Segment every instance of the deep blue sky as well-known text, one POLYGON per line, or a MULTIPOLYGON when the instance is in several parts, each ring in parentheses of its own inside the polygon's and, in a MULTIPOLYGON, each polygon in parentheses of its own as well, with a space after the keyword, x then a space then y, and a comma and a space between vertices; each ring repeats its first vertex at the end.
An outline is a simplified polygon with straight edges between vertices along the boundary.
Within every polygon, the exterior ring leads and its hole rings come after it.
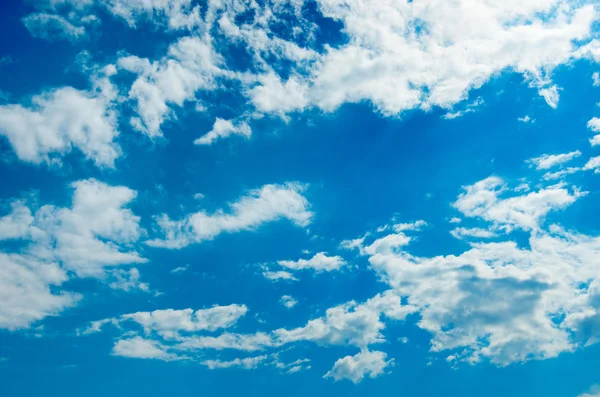
MULTIPOLYGON (((216 16, 229 15, 235 25, 267 33, 269 45, 281 40, 315 52, 309 61, 294 59, 280 49, 262 52, 254 39, 234 39, 220 31, 223 25, 207 26, 208 4, 182 1, 183 11, 161 9, 158 0, 153 11, 138 9, 135 1, 46 2, 9 0, 0 5, 0 170, 0 216, 8 216, 17 201, 31 209, 34 222, 0 220, 0 251, 24 259, 16 266, 3 255, 0 268, 0 338, 0 393, 4 396, 101 396, 199 394, 211 396, 313 396, 421 395, 578 397, 600 383, 597 316, 580 323, 567 321, 570 314, 600 310, 597 289, 600 252, 600 176, 591 164, 600 151, 589 143, 595 132, 587 122, 599 114, 600 87, 593 85, 594 51, 584 49, 597 35, 596 17, 575 19, 579 4, 561 14, 559 1, 540 1, 539 8, 516 7, 513 16, 502 6, 486 8, 499 23, 486 37, 481 17, 460 0, 456 6, 473 25, 473 36, 438 33, 437 29, 463 31, 434 10, 442 3, 432 0, 429 11, 398 0, 398 14, 378 21, 352 1, 348 16, 327 2, 303 3, 300 19, 289 2, 278 7, 262 0, 255 7, 272 9, 273 19, 266 25, 257 22, 249 2, 239 2, 248 9, 217 7, 216 16), (556 339, 538 348, 549 328, 540 328, 519 349, 523 357, 498 363, 511 341, 486 354, 492 327, 508 339, 516 337, 508 320, 529 309, 511 306, 511 290, 468 290, 469 280, 486 278, 482 269, 455 288, 471 297, 475 314, 463 323, 464 302, 440 306, 435 297, 455 294, 443 282, 452 264, 443 260, 469 251, 474 243, 512 242, 528 253, 536 236, 568 240, 549 226, 558 225, 579 236, 570 249, 557 253, 561 264, 583 274, 568 286, 561 284, 562 273, 543 274, 546 263, 541 250, 521 273, 505 273, 491 262, 512 257, 490 259, 494 279, 519 280, 517 289, 527 292, 527 282, 548 284, 548 290, 535 292, 535 316, 548 317, 553 329, 566 337, 569 348, 556 339), (375 314, 385 325, 378 340, 364 346, 310 337, 249 352, 239 349, 178 351, 179 338, 229 333, 250 334, 297 328, 326 315, 326 310, 354 300, 358 305, 388 290, 417 309, 403 319, 391 319, 382 311, 375 314), (180 102, 166 100, 171 116, 163 116, 158 136, 132 127, 129 119, 145 112, 131 88, 137 76, 118 63, 126 54, 160 62, 172 44, 186 37, 195 37, 223 57, 211 88, 197 87, 180 102), (311 221, 302 225, 284 214, 233 230, 222 229, 207 239, 194 237, 205 232, 182 226, 192 240, 179 250, 152 246, 147 241, 169 239, 156 220, 161 213, 177 221, 193 213, 231 213, 230 204, 267 184, 283 185, 297 181, 311 221), (87 111, 85 102, 40 104, 32 97, 50 95, 67 86, 100 103, 116 117, 108 130, 121 152, 112 166, 85 159, 83 146, 95 144, 93 132, 83 144, 67 134, 67 148, 46 150, 43 142, 36 146, 39 162, 19 156, 15 141, 63 135, 66 130, 87 134, 91 127, 77 127, 78 115, 87 111), (199 310, 234 304, 247 306, 247 313, 226 327, 193 331, 175 328, 175 340, 117 318, 130 313, 188 309, 199 310), (534 216, 534 227, 497 216, 500 207, 528 213, 544 207, 546 201, 496 202, 478 212, 455 204, 467 187, 492 176, 505 181, 501 199, 558 190, 577 199, 534 216), (124 215, 101 210, 101 192, 87 198, 94 209, 83 211, 74 235, 63 236, 71 218, 61 218, 73 205, 74 182, 91 178, 110 187, 125 186, 138 194, 122 205, 139 217, 133 223, 143 231, 130 240, 119 238, 125 231, 115 226, 124 215), (407 293, 394 282, 410 282, 411 272, 396 277, 373 264, 379 254, 392 264, 394 258, 443 258, 438 277, 413 281, 425 289, 431 284, 433 298, 417 289, 407 293), (69 250, 78 233, 105 216, 113 234, 91 229, 91 238, 117 252, 134 252, 148 261, 111 263, 92 251, 83 251, 84 261, 75 265, 69 250), (367 368, 359 379, 324 377, 340 359, 362 351, 383 352, 388 362, 381 372, 367 368), (284 105, 295 93, 273 94, 273 107, 261 105, 251 89, 268 85, 260 77, 275 74, 282 82, 298 80, 307 99, 284 105), (472 335, 478 342, 433 350, 434 331, 420 323, 437 301, 441 334, 452 329, 472 335), (367 244, 394 231, 392 224, 426 221, 426 226, 398 234, 413 239, 389 252, 368 253, 367 244), (118 342, 140 337, 172 353, 171 359, 125 357, 115 349, 118 342), (323 71, 333 53, 350 47, 373 51, 361 61, 383 58, 376 68, 360 67, 357 58, 343 60, 332 69, 349 75, 338 80, 323 71), (194 145, 196 139, 212 130, 216 118, 247 124, 252 132, 248 139, 238 132, 207 145, 194 145), (284 269, 276 261, 309 259, 321 251, 345 264, 328 272, 313 264, 303 270, 284 269), (515 25, 534 26, 553 43, 564 41, 549 58, 542 52, 548 41, 504 36, 515 25), (395 109, 397 89, 388 90, 402 77, 421 94, 418 102, 395 109), (400 39, 420 44, 424 61, 420 69, 394 49, 400 39), (208 368, 207 360, 225 361, 267 355, 257 367, 208 368), (434 103, 435 90, 454 80, 468 81, 464 90, 434 103), (77 292, 79 301, 45 312, 44 298, 77 292), (451 37, 466 53, 437 58, 435 45, 451 37), (542 169, 529 159, 575 152, 573 159, 542 169), (474 236, 459 239, 449 233, 458 227, 491 232, 491 240, 474 236), (290 271, 298 281, 274 281, 263 276, 264 269, 290 271), (106 99, 92 88, 100 78, 110 82, 118 95, 106 99), (174 29, 167 19, 196 13, 200 21, 174 29), (471 40, 478 35, 506 50, 483 51, 471 40), (44 268, 54 266, 65 276, 60 282, 43 281, 44 268), (370 233, 360 250, 343 249, 342 242, 370 233), (293 374, 276 365, 300 359, 311 360, 293 374), (141 277, 125 287, 118 278, 134 267, 141 277), (330 108, 324 103, 330 94, 356 89, 330 108), (97 332, 85 332, 91 321, 117 319, 97 332), (515 314, 505 317, 493 303, 500 296, 515 314), (540 94, 554 86, 561 98, 555 105, 540 94), (77 271, 98 261, 101 271, 91 276, 77 271), (130 25, 111 5, 132 9, 130 25), (543 173, 568 169, 573 172, 549 181, 543 173), (397 35, 394 39, 374 34, 374 25, 397 35), (40 21, 49 17, 61 18, 60 29, 40 21), (286 294, 298 302, 290 309, 279 301, 286 294), (547 32, 565 19, 570 28, 547 32), (102 74, 105 65, 116 65, 116 74, 102 74), (75 36, 64 23, 85 32, 75 36), (44 208, 52 213, 53 220, 43 219, 44 208), (21 224, 27 231, 11 237, 21 224), (94 15, 98 22, 86 22, 85 15, 94 15), (526 182, 530 191, 514 190, 526 182), (569 292, 581 297, 576 306, 569 292), (18 278, 25 268, 32 276, 18 278), (49 240, 36 237, 40 229, 49 240), (425 26, 410 34, 411 26, 425 26), (464 356, 452 362, 448 355, 464 356), (290 34, 295 25, 302 33, 290 34)), ((192 72, 181 80, 184 87, 194 86, 194 76, 210 73, 188 60, 185 53, 170 58, 192 72)), ((364 333, 373 318, 354 327, 347 323, 336 330, 351 335, 364 333)), ((168 98, 177 87, 173 75, 158 94, 168 98)), ((278 204, 270 201, 254 211, 257 217, 278 204)), ((147 81, 159 81, 154 68, 147 81)), ((593 5, 582 14, 595 13, 593 5)))

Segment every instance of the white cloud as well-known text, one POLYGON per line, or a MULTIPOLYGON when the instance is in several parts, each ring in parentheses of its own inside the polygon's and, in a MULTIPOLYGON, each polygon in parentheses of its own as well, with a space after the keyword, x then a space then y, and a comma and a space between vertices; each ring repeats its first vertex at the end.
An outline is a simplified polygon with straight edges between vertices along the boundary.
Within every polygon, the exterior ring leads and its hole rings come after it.
POLYGON ((551 85, 553 86, 543 88, 539 90, 539 93, 544 99, 549 106, 555 109, 558 107, 559 100, 559 96, 558 87, 555 85, 551 85))
POLYGON ((192 6, 192 0, 98 0, 99 3, 106 7, 107 11, 115 16, 124 19, 130 27, 135 28, 139 21, 148 20, 157 24, 161 23, 165 21, 170 29, 181 29, 185 28, 190 29, 198 25, 201 22, 199 6, 192 6))
POLYGON ((560 166, 576 158, 581 156, 581 152, 578 150, 572 152, 554 155, 545 154, 541 156, 527 160, 527 162, 536 167, 537 170, 546 170, 558 166, 560 166))
POLYGON ((237 367, 245 369, 255 369, 268 358, 265 354, 261 356, 251 357, 240 359, 241 358, 236 358, 230 361, 212 360, 206 360, 201 363, 211 369, 216 369, 237 367))
POLYGON ((283 295, 280 300, 281 304, 287 308, 290 309, 294 307, 298 302, 298 301, 291 296, 289 295, 283 295))
POLYGON ((327 254, 323 252, 319 252, 309 259, 300 259, 296 261, 286 260, 281 260, 276 262, 281 266, 294 271, 299 270, 306 270, 308 269, 318 271, 333 271, 338 270, 347 264, 343 258, 339 256, 327 256, 327 254))
POLYGON ((165 239, 155 239, 147 242, 150 246, 168 248, 181 248, 193 243, 212 239, 222 233, 229 233, 255 229, 266 223, 286 218, 297 226, 303 227, 309 224, 313 215, 309 210, 309 203, 301 193, 305 190, 304 186, 297 183, 288 183, 283 185, 266 185, 259 189, 252 190, 235 202, 230 204, 230 213, 220 210, 212 214, 203 211, 188 215, 183 219, 176 221, 172 221, 164 214, 158 218, 158 224, 165 235, 165 239))
POLYGON ((586 393, 581 394, 577 397, 600 397, 600 387, 599 385, 595 385, 591 387, 591 389, 586 393))
POLYGON ((234 125, 232 121, 219 118, 217 118, 214 123, 212 130, 205 135, 195 140, 194 143, 198 145, 210 145, 219 139, 226 138, 232 135, 240 135, 247 139, 251 137, 252 132, 250 126, 245 122, 238 123, 234 125))
MULTIPOLYGON (((153 62, 133 56, 125 57, 119 61, 120 68, 139 74, 129 93, 138 115, 131 120, 134 127, 152 137, 160 136, 162 122, 176 117, 174 110, 195 99, 199 92, 226 88, 246 95, 250 109, 243 107, 238 113, 274 114, 286 118, 287 114, 315 107, 330 112, 347 103, 370 102, 381 114, 395 116, 409 109, 439 106, 448 109, 467 98, 469 92, 506 70, 522 74, 527 82, 554 108, 559 104, 559 89, 551 80, 552 70, 576 58, 597 56, 599 46, 591 37, 591 26, 598 16, 592 4, 573 4, 565 0, 539 0, 522 4, 514 0, 499 3, 433 0, 425 4, 417 2, 382 2, 371 0, 318 0, 316 9, 325 17, 341 22, 344 44, 326 43, 320 52, 313 48, 319 26, 303 17, 302 2, 233 2, 209 1, 203 11, 192 0, 104 0, 81 2, 69 1, 60 2, 71 7, 70 12, 61 13, 57 6, 42 9, 53 20, 64 18, 74 35, 81 34, 83 18, 101 9, 125 21, 133 29, 142 21, 164 29, 193 31, 194 35, 178 38, 165 57, 153 62), (225 65, 226 54, 232 46, 247 48, 250 61, 243 65, 225 65), (223 44, 222 56, 212 46, 213 42, 223 44), (233 84, 220 85, 218 79, 227 80, 233 84)), ((468 105, 464 110, 448 114, 459 115, 473 110, 468 105)))
MULTIPOLYGON (((588 128, 594 132, 600 132, 600 118, 594 117, 588 121, 587 126, 588 128)), ((594 146, 600 145, 600 134, 596 135, 592 138, 590 140, 591 145, 594 146)))
POLYGON ((274 340, 272 336, 265 333, 260 332, 253 334, 246 334, 224 333, 218 336, 195 336, 183 338, 181 342, 174 348, 180 351, 185 352, 200 350, 220 350, 229 349, 243 351, 258 351, 263 350, 268 347, 273 347, 278 345, 274 340))
POLYGON ((346 356, 336 361, 332 370, 326 373, 325 378, 332 378, 336 381, 347 379, 356 384, 362 381, 367 374, 370 378, 375 378, 381 375, 387 367, 393 365, 393 360, 386 360, 387 356, 386 353, 378 351, 369 351, 365 350, 353 356, 346 356))
MULTIPOLYGON (((388 294, 406 297, 406 309, 411 308, 420 315, 418 326, 432 334, 431 352, 451 351, 454 361, 467 361, 473 364, 487 358, 497 365, 507 365, 514 362, 555 357, 562 352, 572 351, 580 346, 598 342, 600 335, 600 328, 597 314, 600 289, 596 273, 600 251, 600 238, 569 232, 556 225, 544 226, 541 217, 533 217, 523 224, 536 224, 535 228, 530 228, 528 247, 522 248, 509 239, 500 242, 472 243, 470 249, 457 255, 422 257, 412 255, 406 251, 411 238, 392 249, 366 250, 370 246, 382 246, 376 242, 390 236, 379 237, 370 243, 363 241, 359 247, 361 254, 367 256, 371 265, 392 289, 388 294)), ((478 198, 469 202, 468 208, 486 207, 485 214, 476 214, 492 224, 507 225, 504 207, 514 207, 507 204, 498 205, 496 194, 488 194, 490 186, 497 187, 500 181, 487 179, 466 189, 469 194, 477 194, 478 198), (482 205, 493 201, 491 206, 482 205)), ((529 194, 513 198, 518 202, 532 200, 529 194)), ((377 340, 372 335, 367 341, 377 340)), ((559 200, 565 207, 567 202, 559 200)))
POLYGON ((518 121, 525 123, 528 123, 536 121, 534 120, 528 115, 525 116, 520 118, 518 118, 518 121))
POLYGON ((149 292, 149 285, 146 283, 140 281, 140 275, 139 270, 135 268, 132 268, 128 270, 122 269, 117 269, 110 272, 110 276, 115 280, 109 283, 109 285, 112 288, 118 290, 129 291, 138 289, 145 292, 149 292))
POLYGON ((22 239, 27 245, 13 253, 1 252, 0 272, 4 272, 0 310, 0 326, 11 329, 28 327, 34 322, 50 315, 56 315, 66 308, 73 306, 81 297, 77 294, 61 291, 60 286, 71 277, 89 277, 108 278, 112 287, 127 290, 134 288, 147 289, 147 285, 139 282, 139 273, 136 268, 127 271, 113 270, 107 272, 107 268, 147 261, 136 252, 123 250, 138 240, 142 233, 138 217, 125 207, 135 198, 136 193, 125 187, 113 187, 91 179, 72 183, 74 190, 71 208, 61 208, 50 205, 43 205, 33 213, 24 201, 12 201, 12 213, 0 218, 0 239, 22 239))
POLYGON ((583 170, 582 168, 578 167, 570 167, 554 172, 548 172, 543 175, 543 179, 548 181, 562 178, 565 176, 573 174, 583 170))
POLYGON ((272 271, 268 269, 269 268, 263 266, 264 272, 263 270, 262 274, 266 279, 274 281, 279 281, 284 280, 291 281, 295 281, 299 280, 291 273, 286 271, 272 271))
POLYGON ((460 239, 471 238, 469 237, 484 239, 496 237, 498 235, 494 232, 486 229, 478 228, 467 228, 461 227, 453 229, 450 233, 454 238, 460 239))
POLYGON ((164 347, 155 341, 144 339, 138 336, 131 338, 118 340, 113 347, 112 354, 116 356, 120 356, 130 358, 153 359, 157 359, 169 361, 178 359, 178 356, 169 353, 165 351, 164 347))
POLYGON ((172 270, 171 271, 172 274, 180 274, 185 272, 189 269, 189 265, 184 265, 186 266, 181 266, 177 267, 172 270))
POLYGON ((596 156, 589 159, 587 163, 584 165, 583 169, 586 170, 594 170, 595 174, 600 172, 600 156, 596 156))
POLYGON ((68 87, 59 88, 33 97, 30 106, 14 104, 0 106, 0 135, 7 138, 20 160, 36 164, 60 162, 60 157, 75 148, 82 152, 86 158, 92 160, 98 167, 113 167, 115 159, 121 154, 121 149, 114 141, 118 134, 116 118, 116 113, 111 103, 115 96, 114 88, 105 77, 95 82, 96 86, 93 91, 83 91, 68 87))
POLYGON ((50 41, 62 39, 72 41, 78 40, 86 36, 86 29, 82 26, 75 26, 62 16, 53 14, 41 13, 33 13, 22 19, 22 21, 33 37, 39 38, 50 41))
POLYGON ((138 312, 129 314, 125 314, 119 317, 101 320, 93 322, 85 333, 101 330, 102 326, 109 323, 120 326, 129 326, 128 323, 132 322, 142 327, 145 334, 155 333, 161 337, 167 339, 178 339, 181 333, 193 333, 201 331, 215 331, 220 329, 232 327, 237 321, 247 313, 247 309, 245 305, 239 305, 233 304, 226 306, 214 306, 209 308, 196 310, 190 309, 177 310, 173 309, 157 310, 150 312, 138 312))
POLYGON ((528 230, 533 230, 537 229, 541 220, 551 211, 563 209, 574 202, 585 194, 574 188, 572 193, 566 188, 560 185, 551 186, 523 195, 506 198, 499 197, 508 190, 503 180, 497 177, 489 177, 472 185, 464 187, 465 193, 460 194, 453 206, 466 216, 480 218, 493 223, 494 227, 508 231, 517 228, 528 230))
POLYGON ((146 134, 151 137, 157 137, 162 135, 161 126, 165 120, 174 117, 172 106, 182 107, 186 101, 194 100, 197 90, 211 90, 216 88, 215 78, 222 74, 220 67, 222 60, 207 41, 197 37, 183 37, 169 47, 168 54, 163 58, 154 62, 134 56, 121 57, 118 61, 119 68, 139 75, 129 90, 129 97, 135 104, 135 109, 138 115, 131 119, 132 126, 137 130, 146 134))
POLYGON ((596 72, 595 72, 592 74, 593 86, 596 87, 600 86, 600 73, 596 72))
POLYGON ((276 340, 282 344, 300 341, 311 341, 323 345, 351 345, 361 348, 365 348, 371 344, 384 341, 381 331, 385 328, 385 324, 380 320, 382 315, 400 321, 415 310, 412 306, 402 304, 400 298, 390 291, 378 295, 361 304, 351 301, 341 305, 327 309, 324 317, 310 320, 305 326, 289 330, 285 329, 278 329, 273 332, 276 340))
POLYGON ((55 263, 41 261, 26 255, 0 253, 0 328, 11 330, 28 328, 35 322, 49 316, 56 316, 66 309, 75 305, 82 296, 74 293, 57 291, 58 287, 68 279, 66 272, 55 263))
POLYGON ((458 224, 462 222, 462 220, 460 218, 456 217, 452 217, 449 221, 449 223, 454 224, 458 224))

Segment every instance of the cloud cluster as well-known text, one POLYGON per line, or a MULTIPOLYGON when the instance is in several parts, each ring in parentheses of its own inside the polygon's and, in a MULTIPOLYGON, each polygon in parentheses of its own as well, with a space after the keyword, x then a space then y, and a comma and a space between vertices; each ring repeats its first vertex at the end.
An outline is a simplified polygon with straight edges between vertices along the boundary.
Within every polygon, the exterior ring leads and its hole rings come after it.
POLYGON ((129 246, 142 237, 143 231, 139 225, 140 218, 126 207, 136 196, 135 192, 125 187, 110 186, 93 179, 77 181, 71 185, 74 190, 71 207, 67 209, 46 204, 33 212, 24 201, 13 200, 10 213, 0 218, 0 240, 17 240, 25 243, 24 248, 0 253, 0 270, 2 281, 0 311, 0 328, 16 329, 29 327, 32 323, 50 315, 56 315, 65 309, 74 305, 81 298, 78 294, 62 291, 59 287, 71 277, 94 277, 111 281, 114 288, 127 290, 133 288, 144 288, 144 284, 140 284, 138 269, 130 269, 125 274, 113 273, 117 266, 143 263, 147 260, 129 246))
POLYGON ((405 234, 403 239, 394 236, 395 245, 377 244, 391 236, 372 237, 376 240, 368 246, 365 241, 358 246, 360 253, 367 256, 370 264, 390 286, 394 294, 407 297, 407 302, 421 318, 416 325, 432 334, 431 347, 432 352, 450 351, 454 359, 474 363, 487 359, 499 365, 507 365, 514 362, 555 357, 559 354, 596 341, 598 337, 598 281, 596 271, 600 249, 600 238, 567 231, 557 225, 544 226, 543 218, 549 211, 563 208, 582 196, 546 188, 539 191, 506 199, 499 198, 499 187, 508 190, 501 179, 489 178, 467 187, 454 204, 465 216, 485 220, 494 233, 503 233, 498 242, 471 242, 468 250, 458 255, 422 257, 412 255, 406 250, 413 238, 405 234), (520 247, 510 239, 510 232, 518 227, 530 232, 528 247, 520 247), (374 245, 379 248, 373 250, 366 250, 374 245))
POLYGON ((302 193, 306 187, 298 183, 288 183, 283 185, 265 185, 259 189, 251 190, 244 196, 229 205, 230 211, 219 210, 211 214, 203 211, 190 214, 180 220, 171 220, 165 213, 157 218, 158 225, 165 236, 165 239, 154 239, 147 242, 150 246, 174 249, 184 247, 190 244, 212 239, 222 233, 229 233, 255 229, 266 223, 276 221, 280 219, 287 219, 297 226, 303 227, 309 224, 313 215, 309 208, 309 203, 302 193))

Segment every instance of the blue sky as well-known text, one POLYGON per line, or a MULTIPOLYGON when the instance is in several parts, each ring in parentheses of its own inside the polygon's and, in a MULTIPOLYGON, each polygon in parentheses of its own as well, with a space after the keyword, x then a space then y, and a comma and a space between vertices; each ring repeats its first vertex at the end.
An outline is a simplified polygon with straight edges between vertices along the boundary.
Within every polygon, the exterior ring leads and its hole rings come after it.
POLYGON ((67 0, 3 1, 0 18, 0 388, 5 396, 73 396, 202 394, 212 396, 342 395, 599 397, 600 277, 600 40, 598 32, 600 9, 594 1, 417 1, 319 0, 315 1, 67 0))

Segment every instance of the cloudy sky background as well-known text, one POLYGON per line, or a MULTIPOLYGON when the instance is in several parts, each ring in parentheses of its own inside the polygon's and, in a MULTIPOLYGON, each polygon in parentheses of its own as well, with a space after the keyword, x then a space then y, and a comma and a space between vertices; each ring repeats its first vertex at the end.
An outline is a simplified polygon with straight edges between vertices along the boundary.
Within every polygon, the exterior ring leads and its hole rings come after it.
POLYGON ((0 7, 0 376, 3 393, 10 396, 172 395, 176 393, 215 395, 422 395, 579 397, 599 396, 600 278, 600 121, 600 6, 593 1, 357 0, 194 1, 188 0, 9 0, 0 7))

